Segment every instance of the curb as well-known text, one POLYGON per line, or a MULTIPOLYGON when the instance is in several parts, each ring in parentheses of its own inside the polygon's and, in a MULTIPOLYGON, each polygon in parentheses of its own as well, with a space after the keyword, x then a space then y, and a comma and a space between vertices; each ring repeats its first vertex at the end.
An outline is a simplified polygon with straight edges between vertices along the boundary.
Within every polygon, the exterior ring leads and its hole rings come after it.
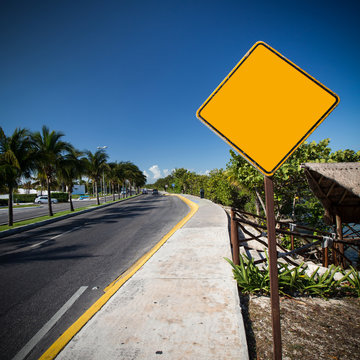
POLYGON ((143 194, 139 194, 132 197, 119 200, 116 201, 108 204, 105 204, 75 212, 60 216, 54 218, 41 221, 35 223, 17 227, 13 229, 5 230, 0 232, 0 238, 3 238, 11 235, 20 233, 29 230, 46 225, 60 221, 74 216, 80 215, 84 213, 93 211, 102 208, 117 204, 117 203, 127 201, 139 196, 143 194))

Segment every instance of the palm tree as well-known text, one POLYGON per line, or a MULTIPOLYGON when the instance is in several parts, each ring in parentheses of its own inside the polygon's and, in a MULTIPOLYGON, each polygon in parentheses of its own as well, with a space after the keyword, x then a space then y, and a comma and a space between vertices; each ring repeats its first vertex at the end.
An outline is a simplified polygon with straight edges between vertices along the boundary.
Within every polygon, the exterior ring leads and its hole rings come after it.
POLYGON ((136 186, 139 188, 145 186, 147 179, 147 177, 142 173, 144 172, 139 171, 136 178, 136 186))
POLYGON ((25 189, 26 193, 26 194, 30 194, 30 190, 33 188, 33 184, 31 180, 29 180, 23 183, 22 184, 22 188, 25 189))
POLYGON ((39 187, 40 187, 40 194, 42 197, 43 193, 43 192, 46 187, 46 177, 45 173, 42 172, 41 169, 37 169, 37 173, 33 180, 35 180, 34 185, 38 191, 39 187))
POLYGON ((139 169, 136 165, 128 161, 127 166, 127 170, 126 172, 127 178, 130 183, 130 189, 132 184, 139 192, 139 187, 144 186, 146 182, 146 178, 145 176, 139 169))
POLYGON ((128 161, 126 162, 120 162, 119 165, 118 171, 121 175, 121 179, 123 186, 126 190, 126 195, 127 197, 127 193, 126 184, 129 184, 129 192, 131 197, 131 188, 132 184, 131 182, 134 176, 135 176, 134 171, 134 164, 128 161))
POLYGON ((124 193, 123 194, 123 190, 125 190, 125 197, 126 195, 126 190, 125 185, 126 177, 124 164, 126 164, 123 162, 119 162, 117 168, 118 187, 119 189, 119 200, 121 195, 121 198, 124 193))
POLYGON ((36 159, 38 171, 45 173, 47 187, 49 216, 53 216, 51 197, 51 184, 55 179, 55 174, 64 155, 72 150, 71 144, 60 139, 65 135, 62 132, 50 131, 48 127, 44 125, 41 132, 36 132, 32 134, 33 143, 36 149, 36 159))
POLYGON ((6 185, 9 193, 8 208, 8 225, 13 226, 13 192, 17 187, 22 176, 26 177, 30 177, 30 172, 33 166, 34 154, 32 144, 28 130, 16 128, 14 132, 11 136, 7 137, 0 126, 0 183, 6 185))
POLYGON ((118 184, 119 180, 118 175, 118 163, 116 162, 111 162, 108 164, 109 168, 107 176, 110 182, 111 186, 111 190, 113 198, 113 201, 115 201, 115 185, 118 184))
POLYGON ((118 199, 120 199, 122 187, 125 181, 125 172, 123 164, 125 163, 121 162, 119 163, 117 163, 115 171, 116 172, 116 176, 118 192, 118 199))
POLYGON ((93 181, 95 185, 95 189, 97 201, 97 205, 100 205, 98 190, 98 183, 103 173, 108 167, 107 163, 106 162, 108 158, 108 156, 105 152, 104 150, 98 150, 94 153, 90 152, 92 151, 88 151, 86 152, 87 158, 87 174, 93 181))
POLYGON ((75 180, 85 173, 86 169, 86 165, 85 158, 80 157, 84 154, 74 148, 60 160, 59 167, 57 170, 57 175, 60 181, 66 186, 68 194, 70 205, 70 210, 74 211, 72 199, 72 194, 75 180))

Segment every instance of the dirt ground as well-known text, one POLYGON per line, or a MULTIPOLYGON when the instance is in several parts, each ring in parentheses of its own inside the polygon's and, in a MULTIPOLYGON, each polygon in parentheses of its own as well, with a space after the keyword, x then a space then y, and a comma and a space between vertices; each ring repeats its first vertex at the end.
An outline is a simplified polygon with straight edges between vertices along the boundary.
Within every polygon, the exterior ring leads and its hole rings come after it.
MULTIPOLYGON (((360 298, 347 298, 326 300, 319 298, 300 298, 290 299, 281 297, 280 301, 282 348, 283 360, 297 359, 306 360, 327 360, 360 359, 360 298)), ((272 339, 271 316, 270 298, 264 296, 240 295, 240 299, 247 337, 250 359, 263 360, 272 359, 272 339)))

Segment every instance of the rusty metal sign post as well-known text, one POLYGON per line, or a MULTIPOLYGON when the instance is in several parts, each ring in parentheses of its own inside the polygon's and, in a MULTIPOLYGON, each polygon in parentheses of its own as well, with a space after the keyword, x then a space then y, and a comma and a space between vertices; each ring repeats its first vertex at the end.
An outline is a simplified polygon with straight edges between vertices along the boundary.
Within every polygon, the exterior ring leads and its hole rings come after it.
POLYGON ((265 176, 264 179, 265 190, 266 206, 267 230, 269 255, 270 289, 271 310, 272 320, 273 344, 273 358, 277 360, 282 358, 281 330, 280 323, 280 315, 279 292, 278 279, 277 256, 277 248, 275 226, 274 196, 273 183, 272 177, 265 176))
POLYGON ((197 117, 206 125, 232 147, 260 172, 264 174, 269 255, 271 303, 272 311, 273 345, 274 349, 273 358, 277 360, 282 356, 281 343, 280 314, 278 284, 277 251, 275 232, 274 196, 272 176, 288 158, 320 124, 339 103, 339 97, 307 73, 264 42, 257 42, 252 47, 197 111, 197 117))

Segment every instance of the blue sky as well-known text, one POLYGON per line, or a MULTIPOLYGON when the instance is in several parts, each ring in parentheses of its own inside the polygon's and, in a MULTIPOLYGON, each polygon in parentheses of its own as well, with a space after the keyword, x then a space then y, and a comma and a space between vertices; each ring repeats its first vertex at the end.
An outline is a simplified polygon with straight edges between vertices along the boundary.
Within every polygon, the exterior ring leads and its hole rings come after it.
POLYGON ((182 167, 201 173, 216 168, 225 167, 229 159, 229 146, 202 124, 195 115, 197 109, 257 40, 266 42, 340 96, 340 104, 308 139, 318 141, 325 138, 331 138, 330 145, 334 150, 348 148, 358 151, 360 147, 360 49, 358 45, 360 30, 360 3, 352 1, 210 1, 141 1, 80 1, 43 1, 29 0, 25 1, 1 0, 0 5, 0 124, 9 136, 16 127, 25 127, 33 131, 40 130, 45 123, 50 129, 64 131, 66 139, 79 149, 95 151, 97 147, 105 145, 111 161, 132 161, 148 174, 150 182, 176 168, 182 167))

